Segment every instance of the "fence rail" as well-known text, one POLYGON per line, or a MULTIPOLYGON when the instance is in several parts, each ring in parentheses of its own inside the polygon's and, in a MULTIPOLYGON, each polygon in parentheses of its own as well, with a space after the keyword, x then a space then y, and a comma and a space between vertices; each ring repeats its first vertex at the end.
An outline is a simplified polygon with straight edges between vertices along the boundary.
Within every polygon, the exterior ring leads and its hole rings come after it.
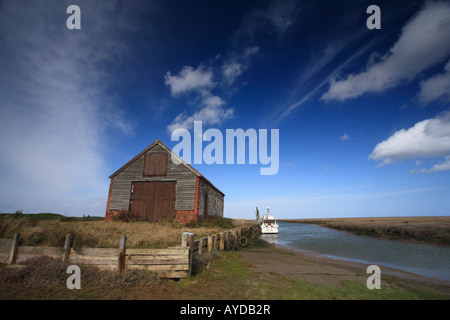
POLYGON ((19 246, 20 233, 16 233, 12 239, 0 239, 0 262, 10 265, 23 265, 26 259, 43 256, 49 256, 53 258, 61 259, 71 264, 85 264, 95 266, 99 268, 121 272, 123 270, 147 270, 155 272, 162 278, 185 278, 191 276, 193 255, 216 250, 231 250, 238 246, 245 238, 253 234, 252 226, 217 233, 194 241, 194 234, 185 232, 182 237, 181 246, 158 249, 126 249, 126 236, 121 236, 119 248, 87 248, 76 249, 72 247, 72 235, 67 233, 64 247, 24 246, 19 246))

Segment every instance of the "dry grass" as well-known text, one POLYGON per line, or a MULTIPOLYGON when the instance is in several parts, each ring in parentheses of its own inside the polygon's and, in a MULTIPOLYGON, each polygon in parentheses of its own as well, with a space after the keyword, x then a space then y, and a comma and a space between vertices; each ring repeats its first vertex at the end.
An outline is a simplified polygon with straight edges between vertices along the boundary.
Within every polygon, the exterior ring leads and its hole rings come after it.
POLYGON ((105 221, 89 221, 69 219, 47 220, 34 219, 29 215, 21 217, 15 217, 11 215, 0 216, 0 238, 12 238, 15 232, 20 232, 20 245, 41 246, 56 246, 60 247, 64 245, 65 237, 66 233, 72 233, 73 237, 73 245, 75 248, 88 247, 96 247, 115 248, 119 246, 120 236, 127 235, 127 248, 162 248, 181 244, 182 232, 191 232, 195 234, 195 238, 203 237, 227 229, 219 226, 182 226, 177 223, 172 221, 152 222, 125 222, 113 221, 109 222, 105 221))
POLYGON ((352 232, 358 234, 398 240, 416 241, 442 245, 450 245, 450 216, 442 216, 438 217, 399 217, 367 218, 349 218, 327 219, 301 219, 285 220, 283 221, 320 224, 326 227, 352 232))
MULTIPOLYGON (((42 257, 31 258, 25 261, 25 266, 18 268, 4 267, 0 266, 0 282, 4 284, 9 284, 17 286, 21 286, 31 289, 41 289, 65 286, 68 277, 67 270, 69 264, 58 259, 51 258, 47 256, 40 256, 42 257)), ((83 286, 91 284, 95 284, 103 288, 114 288, 141 287, 149 289, 157 285, 160 281, 157 274, 149 271, 133 270, 127 270, 120 273, 106 270, 100 270, 94 266, 86 265, 80 265, 83 286)))

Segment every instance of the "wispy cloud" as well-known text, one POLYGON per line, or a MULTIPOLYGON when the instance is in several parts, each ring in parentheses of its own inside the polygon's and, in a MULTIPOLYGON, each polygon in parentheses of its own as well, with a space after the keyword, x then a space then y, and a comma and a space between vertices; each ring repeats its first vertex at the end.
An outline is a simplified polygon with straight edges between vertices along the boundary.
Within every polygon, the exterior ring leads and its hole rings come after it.
POLYGON ((271 2, 267 7, 255 10, 244 17, 240 28, 234 33, 232 42, 230 46, 229 53, 220 59, 220 66, 216 67, 202 63, 196 68, 189 66, 183 66, 180 72, 174 75, 168 71, 165 76, 165 84, 170 87, 172 96, 179 97, 185 94, 195 94, 196 105, 193 112, 185 112, 178 114, 167 128, 169 133, 178 128, 189 129, 193 127, 193 121, 197 120, 207 124, 220 124, 234 116, 234 109, 227 106, 227 101, 212 91, 222 87, 229 87, 236 84, 236 80, 250 67, 252 59, 260 54, 260 49, 255 43, 258 33, 276 33, 281 37, 292 23, 295 16, 296 3, 292 1, 276 1, 271 2))
POLYGON ((450 170, 450 156, 446 156, 445 161, 441 163, 435 164, 433 167, 429 168, 423 168, 419 170, 414 169, 410 171, 411 174, 420 173, 428 173, 435 172, 446 171, 450 170))
POLYGON ((444 68, 444 72, 433 76, 428 79, 421 81, 420 86, 420 90, 418 94, 419 99, 423 104, 427 104, 435 100, 441 100, 445 102, 450 102, 450 62, 449 60, 444 68))
MULTIPOLYGON (((368 44, 353 54, 347 59, 340 64, 331 72, 325 75, 321 81, 311 89, 306 91, 307 93, 303 94, 298 100, 287 107, 278 107, 272 121, 275 125, 286 119, 288 117, 293 114, 294 111, 303 105, 319 93, 329 82, 332 79, 342 71, 347 66, 366 51, 370 44, 368 44)), ((297 82, 295 92, 301 91, 309 78, 316 75, 321 72, 323 67, 328 64, 339 51, 333 51, 333 54, 322 57, 319 61, 312 63, 308 70, 305 72, 297 82)), ((356 37, 350 40, 345 44, 348 45, 355 40, 356 37)), ((345 46, 338 47, 342 50, 345 46)))
POLYGON ((104 156, 105 130, 116 129, 123 133, 132 134, 133 127, 107 92, 110 84, 108 74, 115 64, 111 64, 112 51, 115 59, 126 54, 126 43, 119 33, 110 32, 116 24, 124 23, 115 14, 113 1, 100 8, 89 2, 83 3, 83 10, 82 30, 67 30, 65 22, 65 4, 58 1, 49 2, 21 1, 3 1, 0 8, 0 36, 2 43, 0 50, 0 97, 0 117, 2 124, 0 128, 0 151, 2 178, 0 182, 0 209, 7 211, 22 209, 26 211, 56 211, 62 213, 75 214, 100 213, 104 210, 108 184, 104 156), (90 20, 96 22, 89 25, 89 32, 84 30, 90 20), (99 11, 101 15, 93 17, 99 11))
POLYGON ((272 34, 276 34, 279 36, 283 36, 295 20, 299 9, 299 6, 297 1, 274 0, 268 4, 268 6, 254 10, 248 14, 243 18, 239 29, 235 33, 233 37, 233 45, 237 47, 247 46, 250 43, 254 43, 259 35, 272 34))
POLYGON ((376 62, 370 61, 367 66, 367 70, 358 74, 351 74, 342 80, 334 78, 330 79, 330 89, 321 96, 324 101, 332 100, 345 101, 345 100, 358 97, 366 93, 378 93, 397 86, 414 78, 421 72, 436 64, 441 62, 450 55, 450 16, 450 3, 441 1, 439 2, 427 2, 423 9, 405 25, 398 40, 387 53, 376 62))
POLYGON ((259 51, 259 47, 253 46, 255 47, 249 47, 241 52, 232 51, 223 63, 221 68, 224 82, 226 85, 231 86, 240 75, 244 73, 247 68, 249 67, 251 58, 256 55, 257 55, 259 51))

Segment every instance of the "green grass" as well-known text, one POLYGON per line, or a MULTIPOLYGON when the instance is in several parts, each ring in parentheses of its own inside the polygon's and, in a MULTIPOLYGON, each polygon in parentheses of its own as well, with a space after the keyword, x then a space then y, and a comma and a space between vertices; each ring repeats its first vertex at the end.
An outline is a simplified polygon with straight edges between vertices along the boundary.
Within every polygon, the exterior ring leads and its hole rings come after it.
MULTIPOLYGON (((197 273, 189 279, 183 279, 179 281, 162 281, 158 286, 151 289, 128 287, 112 287, 107 290, 97 282, 82 281, 82 290, 68 290, 64 284, 60 286, 42 289, 31 289, 10 283, 0 286, 0 299, 84 299, 88 300, 107 299, 159 299, 182 300, 208 300, 213 299, 222 300, 226 299, 235 300, 415 300, 448 299, 448 298, 422 285, 418 286, 401 279, 384 279, 381 289, 377 290, 369 290, 364 283, 353 281, 343 281, 339 287, 333 287, 309 283, 295 278, 289 275, 273 272, 263 273, 257 273, 249 261, 242 258, 240 252, 244 250, 262 254, 280 250, 263 241, 255 239, 249 239, 248 246, 234 251, 213 252, 210 267, 197 273)), ((34 219, 62 219, 61 215, 49 214, 36 215, 34 219)))
POLYGON ((216 227, 223 228, 227 229, 228 227, 230 229, 235 227, 233 220, 229 218, 225 218, 218 216, 211 216, 196 222, 188 223, 187 226, 190 227, 201 227, 212 228, 216 227))
MULTIPOLYGON (((174 285, 184 289, 175 298, 180 299, 231 299, 244 300, 248 299, 263 300, 383 300, 413 300, 446 299, 442 295, 426 288, 418 288, 406 282, 400 280, 388 282, 380 289, 369 290, 364 283, 353 281, 343 281, 341 286, 333 287, 308 283, 290 276, 273 272, 263 275, 254 273, 249 262, 240 258, 239 251, 223 252, 214 260, 210 269, 204 271, 189 279, 185 279, 174 285)), ((248 248, 240 250, 277 250, 258 240, 252 240, 248 248)))
MULTIPOLYGON (((92 282, 82 280, 82 290, 68 290, 64 285, 40 289, 28 289, 20 285, 6 285, 0 289, 0 298, 5 299, 80 299, 87 300, 110 299, 142 299, 175 300, 315 300, 427 300, 446 299, 445 297, 426 288, 419 288, 401 280, 388 281, 378 290, 369 290, 364 283, 352 281, 343 281, 341 286, 335 287, 313 284, 297 279, 285 274, 280 274, 273 272, 262 274, 255 273, 251 264, 240 257, 239 251, 247 248, 234 251, 226 251, 218 253, 213 253, 213 260, 210 268, 200 272, 188 279, 183 279, 179 281, 166 280, 161 282, 157 287, 147 288, 129 286, 121 287, 112 286, 105 291, 105 286, 96 281, 92 282)), ((265 245, 252 240, 253 245, 260 245, 255 250, 265 249, 265 245)))

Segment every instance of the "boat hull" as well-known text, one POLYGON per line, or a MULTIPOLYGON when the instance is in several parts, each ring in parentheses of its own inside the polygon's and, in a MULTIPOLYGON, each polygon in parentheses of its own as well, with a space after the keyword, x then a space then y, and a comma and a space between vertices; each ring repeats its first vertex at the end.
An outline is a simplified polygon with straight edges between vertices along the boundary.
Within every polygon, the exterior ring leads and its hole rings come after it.
POLYGON ((264 234, 278 234, 278 228, 273 228, 267 229, 269 228, 265 229, 267 228, 261 228, 261 233, 264 234))

